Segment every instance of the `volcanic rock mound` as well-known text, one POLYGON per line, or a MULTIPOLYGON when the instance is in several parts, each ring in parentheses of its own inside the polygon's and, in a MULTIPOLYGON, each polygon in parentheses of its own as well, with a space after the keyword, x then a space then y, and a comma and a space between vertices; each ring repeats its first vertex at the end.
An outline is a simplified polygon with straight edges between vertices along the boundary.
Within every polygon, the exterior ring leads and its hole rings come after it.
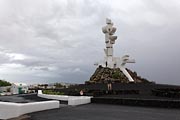
MULTIPOLYGON (((95 71, 93 75, 90 78, 90 80, 85 82, 87 84, 103 83, 107 83, 107 79, 108 77, 110 78, 112 82, 117 83, 129 83, 129 80, 128 79, 123 73, 120 69, 121 68, 111 68, 99 66, 95 71)), ((144 78, 141 78, 141 77, 137 75, 137 73, 130 70, 126 68, 126 69, 131 76, 134 80, 135 83, 149 83, 149 81, 144 78)))

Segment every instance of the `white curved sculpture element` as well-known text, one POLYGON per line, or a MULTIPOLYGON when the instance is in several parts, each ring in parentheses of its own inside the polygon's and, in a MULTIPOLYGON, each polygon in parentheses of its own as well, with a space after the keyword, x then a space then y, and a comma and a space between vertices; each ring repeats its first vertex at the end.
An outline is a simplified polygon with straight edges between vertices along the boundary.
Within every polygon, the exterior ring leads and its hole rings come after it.
POLYGON ((103 33, 108 33, 107 28, 106 30, 106 26, 105 25, 102 29, 103 33))
POLYGON ((117 39, 117 36, 109 36, 109 38, 111 41, 109 42, 114 41, 117 39))
POLYGON ((128 72, 125 67, 124 67, 126 63, 135 63, 135 60, 133 59, 129 59, 129 55, 124 55, 121 59, 122 63, 121 64, 120 69, 128 79, 129 81, 133 82, 134 80, 133 79, 128 72))
POLYGON ((130 59, 129 56, 130 55, 125 55, 120 59, 122 59, 121 62, 122 60, 121 66, 123 66, 127 63, 135 63, 135 60, 134 59, 130 59))
POLYGON ((109 34, 112 35, 116 32, 116 28, 114 26, 109 34))
POLYGON ((134 80, 133 79, 124 67, 120 67, 120 69, 128 79, 129 81, 134 82, 134 80))

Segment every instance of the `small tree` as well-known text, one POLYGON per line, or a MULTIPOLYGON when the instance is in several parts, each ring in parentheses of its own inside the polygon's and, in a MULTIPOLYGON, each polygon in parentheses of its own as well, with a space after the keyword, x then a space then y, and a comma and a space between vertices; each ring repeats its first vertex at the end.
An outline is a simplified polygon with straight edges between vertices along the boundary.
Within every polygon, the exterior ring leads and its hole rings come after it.
POLYGON ((0 80, 0 87, 5 86, 11 86, 11 83, 8 82, 4 80, 0 80))
POLYGON ((57 88, 64 88, 64 86, 60 83, 56 83, 53 85, 57 88))

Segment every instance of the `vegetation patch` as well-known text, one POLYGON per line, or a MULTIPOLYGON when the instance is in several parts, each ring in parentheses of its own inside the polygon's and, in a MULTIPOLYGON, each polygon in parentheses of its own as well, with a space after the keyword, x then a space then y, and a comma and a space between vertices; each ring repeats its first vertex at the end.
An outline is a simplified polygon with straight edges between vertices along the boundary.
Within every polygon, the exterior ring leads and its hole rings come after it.
POLYGON ((43 90, 43 94, 58 95, 64 95, 64 92, 58 92, 51 90, 43 90))
POLYGON ((10 85, 12 84, 4 80, 0 80, 0 87, 8 86, 12 86, 10 85))

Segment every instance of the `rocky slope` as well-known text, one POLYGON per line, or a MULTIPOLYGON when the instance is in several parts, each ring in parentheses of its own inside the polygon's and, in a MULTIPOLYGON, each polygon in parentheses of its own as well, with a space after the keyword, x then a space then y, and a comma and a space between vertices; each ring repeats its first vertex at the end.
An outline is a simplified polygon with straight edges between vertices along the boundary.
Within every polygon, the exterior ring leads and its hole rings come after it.
MULTIPOLYGON (((93 75, 90 78, 90 80, 85 82, 87 84, 103 83, 107 83, 107 79, 109 76, 111 80, 116 83, 129 83, 129 80, 128 79, 122 72, 119 68, 113 68, 113 69, 106 67, 99 66, 95 71, 93 75)), ((128 69, 127 70, 132 77, 135 81, 135 83, 148 83, 149 81, 144 78, 141 78, 141 77, 137 75, 137 73, 132 71, 128 69)))

